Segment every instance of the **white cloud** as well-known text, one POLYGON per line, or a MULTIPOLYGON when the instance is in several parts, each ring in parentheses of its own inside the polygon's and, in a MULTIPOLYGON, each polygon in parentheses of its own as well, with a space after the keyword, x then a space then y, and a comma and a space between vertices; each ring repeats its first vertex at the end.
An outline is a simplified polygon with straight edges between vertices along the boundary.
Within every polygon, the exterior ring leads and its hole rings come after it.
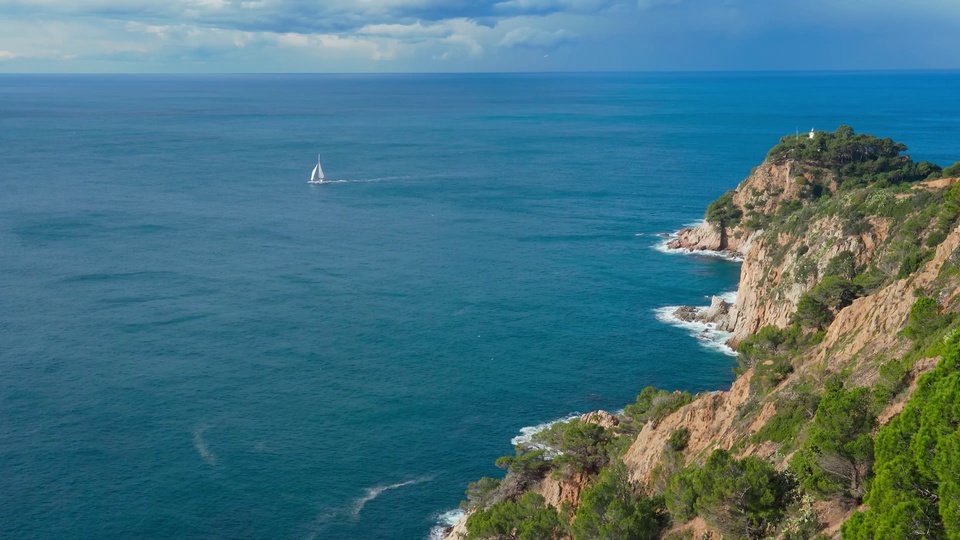
POLYGON ((450 35, 451 31, 449 25, 441 24, 435 24, 423 25, 421 21, 417 21, 413 24, 376 24, 364 26, 357 30, 357 34, 387 37, 399 39, 421 39, 446 37, 450 35))
POLYGON ((577 46, 562 47, 563 56, 551 55, 551 69, 751 69, 750 58, 773 57, 782 49, 788 60, 790 49, 776 35, 829 35, 840 50, 883 48, 893 35, 918 58, 929 58, 932 66, 958 67, 952 51, 960 47, 960 3, 956 0, 917 0, 909 5, 891 0, 877 0, 866 10, 858 0, 665 0, 0 0, 0 59, 7 70, 40 62, 52 69, 245 71, 488 70, 541 69, 543 53, 576 41, 577 46))
POLYGON ((520 27, 507 32, 500 41, 498 45, 502 47, 522 47, 544 49, 551 49, 563 43, 571 40, 576 36, 574 33, 564 29, 557 30, 552 32, 529 27, 520 27))

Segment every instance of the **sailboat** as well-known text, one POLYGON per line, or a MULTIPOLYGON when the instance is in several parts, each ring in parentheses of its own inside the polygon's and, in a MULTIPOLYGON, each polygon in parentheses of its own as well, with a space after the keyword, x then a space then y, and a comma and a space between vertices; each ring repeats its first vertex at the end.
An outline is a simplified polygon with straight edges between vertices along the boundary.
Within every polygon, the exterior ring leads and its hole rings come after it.
POLYGON ((309 183, 316 184, 323 183, 325 177, 322 168, 320 160, 320 155, 318 154, 317 164, 312 171, 309 183))

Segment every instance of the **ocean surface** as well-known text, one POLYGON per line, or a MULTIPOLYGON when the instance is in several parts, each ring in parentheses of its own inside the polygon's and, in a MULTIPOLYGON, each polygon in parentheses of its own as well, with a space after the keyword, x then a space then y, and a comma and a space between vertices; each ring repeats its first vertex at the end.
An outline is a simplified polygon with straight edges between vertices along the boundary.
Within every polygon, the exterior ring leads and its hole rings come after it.
POLYGON ((914 157, 948 165, 960 157, 960 73, 263 76, 0 76, 0 538, 117 538, 424 539, 446 511, 456 508, 468 481, 501 473, 492 465, 522 429, 579 412, 621 409, 646 385, 694 391, 721 389, 731 383, 734 360, 714 344, 656 319, 663 306, 708 303, 708 295, 734 291, 740 268, 727 260, 661 253, 658 236, 701 218, 706 204, 745 177, 781 135, 846 125, 907 142, 914 157), (319 151, 331 184, 306 184, 319 151))

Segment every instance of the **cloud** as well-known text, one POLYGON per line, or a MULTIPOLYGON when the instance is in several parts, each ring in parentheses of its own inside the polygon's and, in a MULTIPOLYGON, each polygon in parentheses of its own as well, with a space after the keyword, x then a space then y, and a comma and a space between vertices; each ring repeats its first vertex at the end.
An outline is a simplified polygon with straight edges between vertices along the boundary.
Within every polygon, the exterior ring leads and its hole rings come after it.
POLYGON ((557 30, 552 32, 529 27, 521 27, 507 32, 499 42, 499 46, 504 47, 520 47, 540 49, 552 49, 563 43, 570 41, 576 37, 574 33, 564 29, 557 30))
POLYGON ((386 37, 404 40, 410 40, 436 38, 446 37, 451 34, 451 30, 448 25, 440 24, 433 24, 423 25, 420 20, 413 24, 375 24, 363 26, 357 30, 358 34, 365 35, 386 37))
POLYGON ((0 0, 0 52, 6 70, 39 62, 64 69, 139 70, 224 70, 237 71, 518 70, 541 69, 543 56, 533 52, 563 49, 563 56, 551 55, 550 69, 574 70, 715 69, 785 69, 910 67, 921 58, 923 67, 960 67, 952 51, 960 48, 960 3, 955 0, 871 1, 869 9, 859 0, 519 0, 0 0), (797 43, 803 43, 805 54, 797 55, 797 43))

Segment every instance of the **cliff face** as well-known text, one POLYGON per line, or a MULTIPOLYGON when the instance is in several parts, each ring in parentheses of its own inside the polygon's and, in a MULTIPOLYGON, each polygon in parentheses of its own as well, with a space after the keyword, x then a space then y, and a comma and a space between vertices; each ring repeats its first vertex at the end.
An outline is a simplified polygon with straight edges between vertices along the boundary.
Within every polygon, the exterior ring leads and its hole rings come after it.
MULTIPOLYGON (((780 444, 769 442, 756 443, 750 439, 777 413, 778 397, 803 378, 823 381, 827 374, 845 373, 849 384, 871 388, 879 379, 878 366, 884 361, 901 357, 913 343, 901 334, 909 319, 911 309, 920 294, 935 297, 942 311, 956 310, 960 295, 960 227, 954 227, 935 248, 928 261, 903 279, 886 278, 887 284, 839 310, 824 331, 823 341, 793 360, 793 371, 765 396, 751 391, 754 369, 748 370, 738 378, 729 391, 705 393, 655 424, 647 423, 623 458, 634 480, 653 487, 667 464, 668 440, 675 429, 686 428, 690 434, 688 447, 682 452, 683 466, 702 461, 713 449, 734 449, 738 456, 756 455, 784 467, 791 456, 780 454, 780 444)), ((882 261, 891 249, 891 222, 884 217, 862 217, 859 227, 848 227, 835 215, 814 215, 799 234, 789 230, 751 230, 743 225, 728 228, 723 235, 731 240, 724 246, 717 244, 718 228, 706 223, 681 232, 671 247, 690 250, 735 249, 743 258, 737 299, 729 314, 729 323, 735 345, 767 325, 787 327, 802 295, 814 287, 833 258, 848 251, 858 267, 884 265, 882 261)), ((796 195, 784 183, 790 179, 790 164, 762 166, 739 186, 733 200, 745 210, 765 199, 763 193, 775 193, 764 200, 768 201, 786 197, 772 204, 787 205, 796 195)), ((914 389, 918 377, 936 365, 936 359, 921 358, 906 376, 906 390, 879 415, 881 426, 897 414, 914 389)), ((839 524, 852 514, 855 507, 838 500, 819 505, 827 536, 839 537, 839 524)), ((950 186, 956 179, 918 183, 913 189, 935 190, 950 186)))
MULTIPOLYGON (((920 295, 935 299, 941 313, 960 309, 960 201, 956 215, 946 221, 939 206, 945 202, 944 194, 958 179, 918 182, 909 189, 839 190, 836 180, 830 171, 790 162, 761 164, 741 183, 729 199, 740 219, 724 226, 706 223, 680 231, 668 245, 671 249, 720 252, 743 259, 736 301, 730 306, 717 297, 708 310, 679 309, 677 316, 709 322, 731 332, 734 347, 767 326, 790 327, 802 297, 835 273, 841 262, 847 265, 846 283, 872 273, 876 277, 872 285, 858 285, 861 296, 833 310, 820 339, 790 358, 790 369, 771 386, 757 387, 756 381, 765 364, 744 370, 729 390, 701 394, 671 413, 645 423, 622 457, 632 480, 655 492, 662 492, 664 477, 687 465, 701 463, 715 449, 729 450, 736 456, 758 456, 784 469, 794 450, 779 443, 754 438, 802 384, 842 374, 847 385, 872 388, 881 377, 880 366, 888 360, 902 357, 915 344, 901 333, 909 322, 911 309, 920 295), (681 427, 689 431, 689 440, 681 451, 669 450, 669 439, 681 427), (917 264, 904 270, 900 263, 913 257, 917 264), (941 198, 913 198, 924 191, 941 198)), ((575 508, 590 479, 582 475, 555 479, 549 475, 532 488, 556 508, 566 503, 575 508)), ((877 417, 882 425, 896 415, 916 387, 917 377, 936 366, 936 358, 919 358, 904 376, 903 387, 877 417)), ((837 538, 840 525, 856 508, 847 500, 834 499, 816 504, 824 535, 837 538)), ((583 420, 615 428, 616 419, 603 412, 584 416, 583 420)), ((699 519, 682 526, 701 534, 705 524, 699 519)))
POLYGON ((799 171, 793 162, 780 164, 764 164, 756 168, 734 191, 732 203, 745 216, 737 225, 724 227, 705 222, 693 228, 681 230, 668 245, 672 249, 727 252, 743 259, 737 297, 725 328, 733 333, 731 341, 734 346, 766 325, 787 326, 802 294, 810 290, 833 258, 843 252, 850 251, 858 264, 866 264, 875 258, 877 249, 886 239, 887 224, 885 218, 872 219, 870 229, 848 234, 838 216, 824 216, 807 223, 801 237, 789 230, 772 231, 755 225, 756 217, 776 215, 779 209, 810 200, 815 189, 836 190, 836 185, 826 171, 799 171))

